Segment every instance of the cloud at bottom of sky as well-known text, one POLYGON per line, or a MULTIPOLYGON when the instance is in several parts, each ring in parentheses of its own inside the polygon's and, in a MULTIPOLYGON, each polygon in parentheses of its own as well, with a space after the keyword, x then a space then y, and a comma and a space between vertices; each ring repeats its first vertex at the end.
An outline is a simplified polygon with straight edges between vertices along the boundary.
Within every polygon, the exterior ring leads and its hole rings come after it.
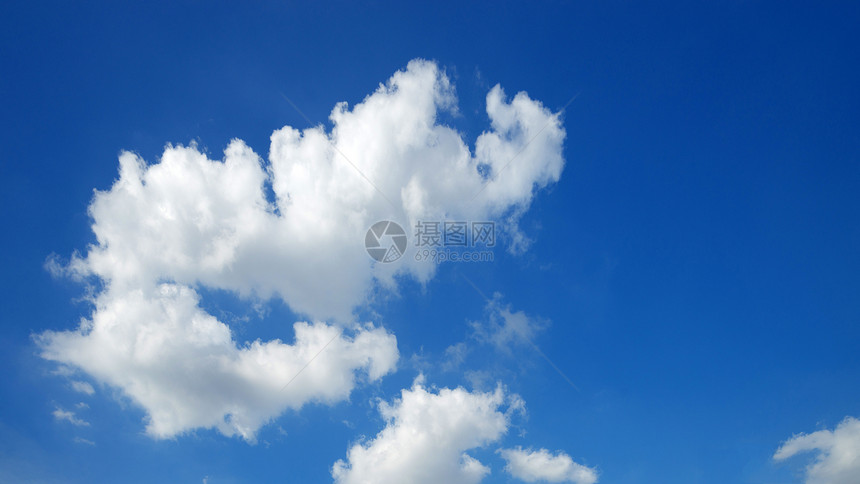
POLYGON ((507 463, 505 469, 509 474, 516 478, 528 483, 539 482, 585 484, 593 484, 597 482, 598 475, 596 470, 574 462, 570 456, 563 452, 552 453, 546 449, 532 450, 519 447, 511 449, 502 449, 498 451, 507 463))
MULTIPOLYGON (((429 484, 441 482, 452 484, 474 484, 483 481, 491 472, 490 467, 470 455, 468 451, 499 442, 507 432, 513 415, 525 412, 525 403, 518 395, 509 393, 499 385, 491 392, 469 391, 463 388, 428 390, 423 383, 423 377, 419 377, 410 389, 402 390, 400 398, 391 403, 381 402, 378 409, 387 424, 372 440, 357 442, 348 449, 346 459, 339 460, 332 466, 332 474, 337 484, 398 484, 406 481, 415 484, 429 484)), ((515 477, 530 483, 542 478, 551 482, 572 482, 578 484, 594 484, 597 480, 597 471, 575 463, 564 453, 552 455, 543 449, 537 452, 525 451, 519 448, 498 450, 508 462, 506 470, 515 477)))
POLYGON ((804 484, 855 484, 860 482, 860 420, 853 417, 847 417, 833 430, 821 430, 808 434, 799 434, 792 437, 783 443, 772 457, 777 461, 783 461, 803 453, 815 453, 815 460, 805 467, 804 484))
POLYGON ((509 418, 504 407, 510 400, 500 387, 493 392, 470 392, 462 388, 450 389, 444 388, 435 393, 426 389, 418 378, 411 389, 402 390, 401 397, 390 404, 383 402, 379 404, 379 410, 387 425, 370 441, 357 443, 348 449, 346 460, 338 460, 331 470, 337 484, 359 484, 371 482, 382 484, 409 482, 419 484, 437 482, 456 484, 478 483, 490 472, 489 468, 468 454, 468 450, 497 441, 508 430, 509 418))

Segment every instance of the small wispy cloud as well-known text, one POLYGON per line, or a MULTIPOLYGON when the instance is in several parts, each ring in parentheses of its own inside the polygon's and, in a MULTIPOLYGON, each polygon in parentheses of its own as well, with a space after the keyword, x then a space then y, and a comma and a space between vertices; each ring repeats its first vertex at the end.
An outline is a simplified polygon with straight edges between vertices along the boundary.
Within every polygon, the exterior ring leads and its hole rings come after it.
POLYGON ((507 352, 513 347, 522 344, 529 345, 533 344, 535 336, 549 325, 548 321, 540 318, 528 315, 522 311, 512 311, 510 304, 505 304, 501 293, 495 293, 492 299, 488 300, 486 308, 487 318, 483 321, 478 321, 470 323, 474 331, 473 336, 479 341, 492 344, 496 349, 507 352))
POLYGON ((55 369, 51 371, 51 374, 57 376, 63 376, 68 377, 74 375, 74 370, 68 366, 64 365, 58 365, 55 369))
POLYGON ((457 369, 464 362, 469 350, 468 345, 464 342, 460 342, 448 347, 445 351, 445 358, 442 366, 444 371, 452 371, 457 369))
POLYGON ((58 407, 51 413, 57 421, 67 421, 72 424, 76 426, 88 426, 91 424, 84 420, 77 417, 74 412, 68 411, 58 407))
POLYGON ((90 383, 82 381, 72 381, 70 384, 75 391, 89 395, 94 395, 95 391, 93 387, 90 383))
POLYGON ((486 298, 485 317, 479 320, 467 322, 472 331, 466 341, 461 341, 446 348, 442 365, 443 371, 455 371, 462 365, 475 346, 488 346, 501 353, 510 355, 517 348, 522 347, 531 348, 535 347, 534 340, 538 334, 549 326, 549 321, 535 316, 529 315, 522 311, 514 311, 509 304, 505 303, 503 296, 499 293, 495 293, 492 298, 486 298))

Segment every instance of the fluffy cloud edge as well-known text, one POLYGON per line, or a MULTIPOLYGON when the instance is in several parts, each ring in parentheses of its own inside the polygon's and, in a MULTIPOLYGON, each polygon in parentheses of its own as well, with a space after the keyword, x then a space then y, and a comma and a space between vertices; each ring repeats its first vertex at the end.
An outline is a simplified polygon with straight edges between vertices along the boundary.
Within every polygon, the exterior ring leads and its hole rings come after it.
POLYGON ((391 403, 379 402, 379 411, 386 423, 384 428, 371 440, 354 444, 348 449, 346 459, 339 460, 332 466, 332 476, 337 484, 355 484, 371 482, 382 484, 409 482, 416 484, 443 482, 451 484, 472 484, 480 482, 491 472, 489 467, 468 454, 469 450, 482 447, 499 440, 507 431, 511 413, 521 410, 521 400, 515 395, 508 395, 501 386, 490 392, 468 391, 461 387, 429 390, 423 385, 423 378, 419 377, 410 389, 402 389, 400 398, 391 403))
POLYGON ((544 448, 536 450, 530 448, 524 449, 519 447, 508 449, 500 449, 498 452, 506 462, 505 471, 514 477, 528 483, 543 481, 544 482, 558 483, 567 482, 575 484, 595 484, 598 480, 598 470, 576 463, 567 453, 560 451, 554 453, 544 448))
POLYGON ((811 452, 816 453, 815 460, 805 467, 805 484, 852 484, 860 482, 860 420, 850 416, 841 421, 834 430, 821 430, 808 434, 803 433, 795 435, 780 445, 773 457, 776 462, 784 461, 802 453, 811 452))
POLYGON ((521 91, 509 100, 499 85, 488 91, 486 103, 491 128, 480 135, 471 149, 458 131, 437 122, 438 112, 452 109, 456 100, 452 83, 434 62, 416 59, 350 110, 341 102, 331 111, 332 130, 319 126, 300 130, 287 126, 273 132, 267 162, 238 138, 229 143, 222 160, 212 160, 195 146, 167 145, 158 163, 150 164, 133 153, 123 152, 119 159, 119 178, 109 190, 97 191, 89 210, 97 242, 65 266, 51 256, 44 266, 53 274, 84 278, 92 276, 112 286, 135 288, 158 280, 230 290, 244 297, 281 298, 296 312, 320 320, 351 321, 353 309, 366 301, 375 282, 388 289, 396 288, 395 275, 407 275, 425 284, 435 273, 437 263, 415 261, 411 252, 394 264, 377 264, 368 257, 362 244, 366 230, 376 221, 390 219, 412 228, 419 220, 493 220, 506 229, 513 248, 527 238, 517 227, 518 218, 528 209, 537 190, 558 181, 564 166, 562 147, 566 135, 560 117, 521 91))
POLYGON ((214 428, 226 435, 236 435, 253 442, 257 430, 287 409, 298 409, 308 403, 332 404, 345 400, 360 381, 376 381, 395 370, 399 356, 395 335, 368 323, 345 329, 320 322, 294 324, 295 341, 291 345, 275 340, 265 342, 258 340, 241 345, 234 340, 228 326, 200 309, 196 292, 189 288, 173 284, 162 284, 151 292, 141 291, 116 294, 109 290, 98 297, 92 318, 83 321, 77 330, 41 333, 36 340, 43 358, 79 368, 97 380, 119 389, 147 412, 147 433, 154 438, 168 438, 200 428, 214 428))

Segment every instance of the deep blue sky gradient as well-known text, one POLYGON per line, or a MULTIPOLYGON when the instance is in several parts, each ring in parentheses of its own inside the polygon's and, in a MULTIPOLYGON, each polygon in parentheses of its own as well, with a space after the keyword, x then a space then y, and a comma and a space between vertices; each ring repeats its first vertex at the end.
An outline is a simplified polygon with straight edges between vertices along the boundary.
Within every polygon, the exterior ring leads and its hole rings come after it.
MULTIPOLYGON (((372 436, 383 427, 372 399, 391 399, 422 370, 432 385, 469 385, 463 372, 445 372, 437 366, 446 347, 467 337, 467 321, 482 318, 484 303, 465 277, 489 294, 500 292, 511 307, 552 322, 536 342, 579 387, 575 391, 536 354, 474 353, 464 369, 486 370, 524 397, 530 415, 508 434, 503 445, 532 445, 565 450, 579 462, 600 467, 602 483, 797 483, 804 459, 776 465, 769 460, 781 441, 798 432, 834 427, 846 415, 860 416, 860 92, 860 5, 853 3, 804 4, 789 2, 590 2, 326 5, 266 2, 75 3, 37 1, 3 5, 0 17, 0 147, 3 305, 0 309, 0 469, 33 482, 201 482, 327 482, 330 467, 360 435, 372 436), (565 112, 567 166, 558 185, 540 193, 521 225, 534 242, 526 254, 515 257, 498 250, 495 264, 445 264, 426 289, 406 280, 400 295, 372 308, 397 336, 403 361, 398 373, 352 394, 351 402, 288 413, 263 429, 255 447, 208 430, 162 442, 143 436, 142 411, 105 388, 87 400, 90 428, 74 429, 51 419, 53 407, 81 400, 38 356, 30 335, 49 329, 70 329, 88 312, 80 285, 52 278, 41 266, 52 252, 65 257, 94 241, 86 210, 94 189, 108 189, 117 174, 117 153, 126 148, 155 163, 165 144, 196 141, 215 157, 237 136, 265 157, 271 132, 287 124, 303 129, 309 124, 281 97, 286 94, 310 119, 324 123, 335 102, 356 103, 416 56, 436 60, 456 83, 461 116, 445 119, 472 142, 488 125, 483 96, 497 82, 511 95, 522 89, 556 111, 577 95, 565 112), (72 442, 77 434, 97 443, 94 447, 72 442)), ((290 325, 298 317, 274 300, 268 316, 234 329, 240 339, 292 338, 290 325)), ((228 294, 207 293, 204 305, 244 314, 254 311, 228 294)), ((489 482, 509 482, 500 459, 490 448, 473 454, 494 469, 489 482)))

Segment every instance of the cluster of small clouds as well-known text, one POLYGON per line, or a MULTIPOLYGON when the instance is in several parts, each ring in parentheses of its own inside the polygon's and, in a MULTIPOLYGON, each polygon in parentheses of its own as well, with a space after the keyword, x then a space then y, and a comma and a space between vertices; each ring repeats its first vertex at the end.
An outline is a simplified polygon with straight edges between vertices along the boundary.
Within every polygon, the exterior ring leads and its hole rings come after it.
MULTIPOLYGON (((377 381, 395 370, 399 359, 396 337, 384 328, 353 321, 353 310, 367 302, 376 288, 396 290, 398 275, 425 283, 433 277, 437 266, 405 256, 398 264, 374 264, 361 245, 368 227, 379 220, 394 220, 410 228, 419 220, 494 220, 503 228, 510 251, 523 251, 529 240, 516 226, 538 190, 559 180, 564 164, 561 146, 566 135, 559 116, 522 92, 509 99, 499 85, 490 90, 485 101, 490 127, 470 147, 459 132, 438 122, 440 112, 457 112, 455 90, 445 73, 433 62, 414 60, 354 107, 341 102, 330 112, 331 130, 320 126, 299 130, 288 126, 273 132, 267 161, 240 140, 230 142, 222 160, 214 160, 195 146, 168 146, 154 165, 127 151, 119 156, 119 177, 110 189, 96 192, 89 209, 96 242, 64 264, 54 256, 45 265, 53 273, 93 282, 92 313, 75 330, 43 332, 35 337, 44 358, 59 363, 58 371, 74 391, 90 396, 96 393, 92 383, 74 378, 81 371, 93 381, 117 389, 147 412, 146 432, 154 438, 168 438, 202 427, 254 441, 258 429, 288 409, 298 409, 310 402, 330 404, 346 400, 357 385, 377 381), (254 305, 276 296, 310 321, 293 323, 294 341, 236 341, 229 325, 201 308, 198 287, 229 290, 254 305)), ((516 412, 525 412, 523 400, 499 386, 493 391, 427 388, 421 377, 396 400, 377 405, 385 425, 374 438, 355 442, 330 470, 336 483, 479 483, 493 471, 469 453, 501 442, 516 412)), ((860 481, 860 420, 848 417, 834 429, 796 435, 782 444, 773 457, 778 462, 809 452, 816 456, 803 472, 806 484, 854 484, 860 481)), ((462 364, 475 342, 505 351, 532 340, 547 322, 511 309, 498 294, 488 301, 486 321, 472 323, 471 339, 448 347, 447 364, 453 368, 462 364)), ((520 447, 496 449, 511 477, 526 482, 593 484, 599 479, 596 469, 577 463, 566 452, 520 447)), ((81 428, 91 425, 73 411, 58 407, 52 413, 55 421, 81 428)), ((75 442, 94 446, 92 441, 77 436, 75 442)))
MULTIPOLYGON (((515 394, 508 394, 501 386, 490 392, 468 391, 462 388, 443 388, 435 392, 427 390, 420 376, 411 389, 403 390, 399 399, 390 404, 382 402, 378 408, 387 425, 370 441, 357 443, 348 450, 346 460, 337 460, 332 469, 332 476, 337 484, 392 484, 406 482, 420 484, 442 482, 453 484, 474 484, 480 482, 491 473, 491 468, 470 455, 467 451, 498 442, 508 430, 512 413, 524 412, 524 401, 515 394)), ((550 482, 568 482, 576 484, 594 484, 597 480, 597 470, 574 463, 570 457, 562 452, 552 455, 545 450, 534 451, 517 448, 498 451, 508 463, 505 468, 512 476, 527 482, 535 482, 540 479, 550 482)))
POLYGON ((783 461, 802 453, 812 452, 816 454, 815 460, 805 468, 805 474, 804 483, 809 484, 855 484, 860 482, 860 420, 853 417, 847 417, 833 430, 822 430, 807 434, 795 435, 780 446, 773 458, 777 461, 783 461))
MULTIPOLYGON (((509 250, 522 250, 528 242, 516 225, 538 189, 558 181, 564 165, 561 146, 566 135, 559 116, 522 92, 509 99, 498 85, 489 91, 486 101, 490 127, 469 147, 459 132, 436 121, 440 112, 457 112, 455 90, 445 73, 433 62, 414 60, 353 108, 342 102, 331 111, 332 128, 312 127, 301 131, 288 126, 273 132, 267 162, 240 140, 231 141, 222 160, 213 160, 196 146, 167 146, 157 164, 148 164, 135 153, 123 152, 119 158, 119 177, 110 189, 96 192, 89 210, 96 242, 64 264, 52 256, 45 265, 51 271, 91 284, 93 312, 75 330, 43 332, 35 337, 43 357, 59 364, 61 373, 70 379, 81 372, 95 383, 117 389, 146 411, 146 432, 154 438, 167 438, 206 427, 253 442, 258 429, 288 409, 298 409, 310 402, 329 404, 347 400, 356 385, 377 381, 395 370, 399 359, 396 337, 384 328, 354 321, 353 310, 367 303, 376 289, 396 290, 399 275, 425 283, 433 277, 437 266, 405 256, 398 264, 375 264, 364 251, 364 231, 378 220, 395 220, 408 227, 420 220, 494 220, 503 227, 509 250), (276 296, 309 321, 293 323, 294 341, 237 341, 229 325, 201 308, 200 287, 230 291, 253 305, 276 296)), ((378 405, 386 425, 373 440, 355 443, 331 471, 336 482, 428 482, 477 483, 489 474, 490 468, 468 454, 470 450, 499 442, 509 427, 512 413, 523 409, 523 400, 500 387, 490 392, 446 388, 433 392, 418 381, 393 402, 378 405)), ((590 484, 596 480, 596 471, 576 464, 565 453, 500 448, 513 477, 590 484)), ((501 348, 532 337, 538 326, 496 299, 492 302, 490 324, 475 336, 501 348)), ((80 427, 90 424, 58 406, 54 418, 80 427)), ((93 396, 94 386, 77 378, 68 384, 77 392, 93 396)))

